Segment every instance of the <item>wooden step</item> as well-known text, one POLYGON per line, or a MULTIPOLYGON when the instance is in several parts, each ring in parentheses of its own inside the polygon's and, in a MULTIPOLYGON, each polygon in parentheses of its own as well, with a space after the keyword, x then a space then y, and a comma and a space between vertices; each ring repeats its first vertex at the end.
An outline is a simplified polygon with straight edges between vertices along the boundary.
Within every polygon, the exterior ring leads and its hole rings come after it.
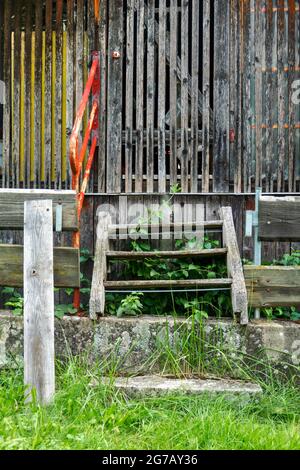
POLYGON ((170 231, 189 230, 193 230, 198 231, 204 229, 206 230, 211 229, 211 230, 220 228, 224 225, 222 220, 215 220, 213 221, 206 221, 175 223, 171 223, 167 224, 163 223, 143 224, 129 224, 109 225, 109 233, 110 235, 120 231, 122 232, 126 231, 129 232, 137 229, 144 230, 148 230, 152 233, 156 233, 161 229, 169 229, 170 231))
POLYGON ((133 290, 144 289, 161 288, 165 289, 178 288, 208 288, 212 287, 214 288, 231 287, 232 281, 231 279, 220 278, 222 279, 180 280, 131 280, 109 281, 104 281, 104 286, 106 290, 116 290, 121 289, 135 291, 133 290))
POLYGON ((134 259, 164 258, 165 259, 175 259, 190 258, 203 257, 224 256, 227 252, 227 248, 215 248, 217 249, 212 249, 175 251, 165 251, 139 252, 129 251, 131 252, 121 251, 117 252, 115 251, 111 251, 106 253, 107 259, 111 260, 134 259))

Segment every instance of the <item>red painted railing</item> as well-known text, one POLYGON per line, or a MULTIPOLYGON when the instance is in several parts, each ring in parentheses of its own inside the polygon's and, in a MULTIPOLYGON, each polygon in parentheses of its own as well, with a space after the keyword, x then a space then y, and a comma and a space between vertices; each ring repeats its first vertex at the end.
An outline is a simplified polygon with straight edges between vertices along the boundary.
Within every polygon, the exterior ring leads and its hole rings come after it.
MULTIPOLYGON (((75 121, 70 140, 70 162, 72 173, 72 189, 77 191, 78 205, 78 222, 80 225, 80 218, 86 190, 88 183, 96 149, 99 137, 99 109, 100 87, 100 61, 99 52, 95 51, 92 54, 92 64, 85 90, 77 112, 75 121), (92 93, 92 107, 88 123, 81 147, 79 150, 79 134, 83 118, 89 99, 90 93, 92 93), (80 184, 80 179, 82 171, 84 159, 90 139, 91 137, 91 145, 81 185, 80 184)), ((80 289, 75 289, 74 296, 74 307, 80 310, 80 289)), ((80 249, 80 231, 73 233, 73 247, 80 249)))

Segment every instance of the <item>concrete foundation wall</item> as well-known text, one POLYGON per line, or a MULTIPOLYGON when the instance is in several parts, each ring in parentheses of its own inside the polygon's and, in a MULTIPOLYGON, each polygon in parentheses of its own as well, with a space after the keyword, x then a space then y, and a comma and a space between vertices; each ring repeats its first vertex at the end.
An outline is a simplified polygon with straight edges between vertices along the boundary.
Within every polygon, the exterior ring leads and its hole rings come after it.
MULTIPOLYGON (((193 329, 192 323, 183 318, 174 320, 170 317, 143 317, 133 318, 122 318, 108 317, 101 319, 97 322, 93 322, 86 318, 70 317, 55 321, 55 342, 56 356, 61 359, 71 355, 85 355, 89 361, 102 360, 108 359, 114 362, 118 369, 122 371, 137 371, 143 373, 149 373, 149 368, 156 371, 160 366, 159 360, 154 360, 169 350, 177 351, 182 347, 183 339, 187 339, 190 334, 190 341, 202 338, 204 362, 220 357, 224 354, 235 363, 235 358, 243 357, 246 361, 251 357, 256 357, 260 359, 268 359, 274 366, 290 364, 297 367, 300 363, 300 325, 292 322, 272 321, 255 321, 246 326, 241 326, 229 320, 218 320, 212 319, 206 320, 201 328, 197 327, 193 329)), ((6 312, 0 312, 0 367, 12 367, 22 365, 23 347, 23 318, 14 316, 6 312)), ((234 375, 238 376, 240 372, 236 370, 234 375)))

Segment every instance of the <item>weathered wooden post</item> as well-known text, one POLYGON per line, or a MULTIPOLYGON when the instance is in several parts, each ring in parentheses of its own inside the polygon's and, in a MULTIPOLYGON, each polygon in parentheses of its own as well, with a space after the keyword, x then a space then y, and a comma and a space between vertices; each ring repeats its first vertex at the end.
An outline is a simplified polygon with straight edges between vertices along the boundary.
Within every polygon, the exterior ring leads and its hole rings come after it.
POLYGON ((26 392, 26 402, 32 401, 32 390, 36 391, 37 400, 43 404, 48 404, 53 399, 55 388, 54 343, 54 285, 53 262, 53 225, 52 200, 25 201, 24 208, 24 381, 28 388, 26 392))

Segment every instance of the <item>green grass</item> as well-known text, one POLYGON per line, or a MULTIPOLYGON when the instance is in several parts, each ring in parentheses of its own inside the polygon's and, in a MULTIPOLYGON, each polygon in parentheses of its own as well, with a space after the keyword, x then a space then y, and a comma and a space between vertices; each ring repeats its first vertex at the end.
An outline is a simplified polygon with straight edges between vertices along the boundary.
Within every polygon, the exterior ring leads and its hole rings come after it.
POLYGON ((300 391, 292 385, 279 385, 265 386, 264 393, 260 399, 246 401, 240 398, 229 399, 221 396, 188 397, 179 395, 155 398, 128 400, 108 387, 90 385, 102 376, 99 367, 87 367, 84 362, 72 359, 65 366, 57 365, 57 392, 54 404, 46 408, 36 404, 24 405, 24 396, 22 370, 0 372, 0 449, 153 449, 157 450, 174 449, 300 449, 300 391))

